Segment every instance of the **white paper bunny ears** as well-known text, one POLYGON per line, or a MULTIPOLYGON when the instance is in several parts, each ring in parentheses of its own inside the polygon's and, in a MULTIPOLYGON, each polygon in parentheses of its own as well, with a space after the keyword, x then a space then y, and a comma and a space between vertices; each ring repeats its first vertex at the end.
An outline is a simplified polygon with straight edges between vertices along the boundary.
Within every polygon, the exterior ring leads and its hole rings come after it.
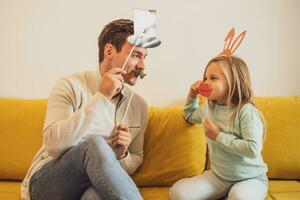
POLYGON ((153 48, 159 46, 162 42, 157 38, 155 34, 156 22, 156 10, 133 9, 134 21, 134 35, 132 35, 127 39, 129 43, 133 45, 133 46, 147 48, 153 48))

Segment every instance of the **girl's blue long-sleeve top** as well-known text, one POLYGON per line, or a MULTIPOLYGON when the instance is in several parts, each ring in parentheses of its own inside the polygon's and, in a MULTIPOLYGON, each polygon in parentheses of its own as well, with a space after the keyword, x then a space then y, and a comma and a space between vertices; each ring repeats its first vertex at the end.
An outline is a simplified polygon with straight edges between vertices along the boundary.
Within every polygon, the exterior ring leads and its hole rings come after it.
MULTIPOLYGON (((262 120, 258 110, 253 104, 248 103, 243 106, 236 116, 232 126, 230 115, 232 113, 233 109, 226 106, 215 105, 214 110, 208 110, 208 115, 210 120, 219 127, 221 131, 214 141, 207 138, 211 164, 211 168, 217 176, 230 181, 237 181, 256 177, 266 173, 267 171, 267 166, 264 162, 261 153, 263 146, 263 135, 264 129, 262 120)), ((199 100, 197 96, 197 98, 187 100, 184 110, 184 117, 186 121, 193 124, 196 123, 202 123, 202 120, 207 116, 207 103, 200 105, 198 104, 199 100)))

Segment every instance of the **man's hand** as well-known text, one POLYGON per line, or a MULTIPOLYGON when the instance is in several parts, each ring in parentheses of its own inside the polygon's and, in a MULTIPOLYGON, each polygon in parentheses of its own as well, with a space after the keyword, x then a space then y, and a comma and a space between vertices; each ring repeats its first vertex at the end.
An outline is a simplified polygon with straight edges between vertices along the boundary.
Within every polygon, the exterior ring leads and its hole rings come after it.
POLYGON ((209 118, 205 118, 204 122, 203 123, 205 133, 208 138, 212 140, 215 140, 218 135, 220 132, 220 128, 212 122, 209 118))
POLYGON ((129 129, 127 125, 124 125, 122 124, 118 126, 113 134, 112 133, 111 139, 112 137, 112 148, 115 153, 116 154, 118 159, 121 159, 125 157, 126 155, 127 150, 132 140, 132 136, 130 132, 129 134, 129 129))
POLYGON ((191 85, 190 89, 189 94, 188 93, 189 98, 195 98, 198 94, 198 89, 199 85, 203 82, 199 80, 195 82, 191 85))
POLYGON ((120 68, 114 68, 104 73, 101 81, 99 87, 99 92, 100 92, 109 99, 113 99, 111 98, 118 93, 122 88, 124 84, 124 82, 122 74, 126 74, 126 72, 120 68))

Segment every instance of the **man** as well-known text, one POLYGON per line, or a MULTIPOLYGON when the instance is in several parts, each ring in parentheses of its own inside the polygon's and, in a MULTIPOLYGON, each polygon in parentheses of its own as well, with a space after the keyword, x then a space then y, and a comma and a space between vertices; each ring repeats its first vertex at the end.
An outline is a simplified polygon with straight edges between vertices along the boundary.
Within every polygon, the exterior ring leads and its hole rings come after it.
POLYGON ((124 116, 132 91, 124 84, 135 85, 137 80, 137 76, 144 68, 144 61, 147 55, 147 49, 143 47, 135 47, 123 70, 121 68, 133 47, 126 39, 133 34, 133 21, 124 19, 113 21, 104 27, 98 39, 99 55, 99 69, 95 72, 90 71, 74 74, 60 79, 53 89, 48 100, 48 105, 43 134, 43 145, 35 157, 25 179, 22 184, 22 199, 29 199, 33 200, 40 199, 65 199, 128 199, 133 200, 142 198, 136 186, 128 174, 133 174, 141 164, 143 159, 143 146, 144 134, 147 123, 147 106, 144 100, 134 93, 127 114, 124 116))

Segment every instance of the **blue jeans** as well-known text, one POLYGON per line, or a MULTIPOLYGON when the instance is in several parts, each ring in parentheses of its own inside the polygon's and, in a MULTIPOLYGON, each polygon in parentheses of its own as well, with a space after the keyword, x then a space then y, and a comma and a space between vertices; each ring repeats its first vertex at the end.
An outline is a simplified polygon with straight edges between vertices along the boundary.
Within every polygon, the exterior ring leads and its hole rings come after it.
POLYGON ((46 164, 31 177, 30 182, 30 192, 31 200, 47 200, 53 199, 57 200, 96 199, 103 199, 112 200, 116 199, 139 200, 142 198, 135 184, 131 178, 121 166, 112 149, 107 143, 103 137, 97 136, 93 136, 88 138, 84 141, 66 151, 59 159, 53 160, 46 164))

